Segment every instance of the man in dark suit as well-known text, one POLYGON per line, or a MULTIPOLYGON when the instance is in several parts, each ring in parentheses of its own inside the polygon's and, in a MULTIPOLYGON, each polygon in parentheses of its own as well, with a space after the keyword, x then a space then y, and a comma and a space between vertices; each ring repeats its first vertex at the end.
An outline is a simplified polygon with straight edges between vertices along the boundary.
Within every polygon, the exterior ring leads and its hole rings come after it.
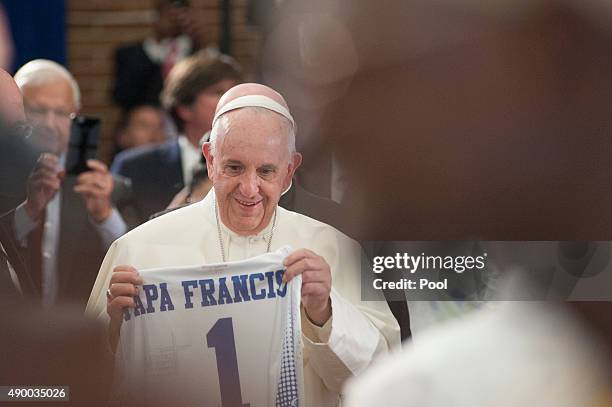
POLYGON ((201 159, 200 140, 211 128, 216 105, 221 95, 240 81, 240 70, 237 64, 232 58, 222 55, 215 56, 197 54, 178 63, 168 77, 163 94, 163 103, 180 133, 178 138, 159 146, 125 151, 117 155, 111 169, 113 173, 131 179, 132 189, 131 200, 118 203, 126 222, 133 227, 148 220, 151 215, 165 209, 179 191, 191 181, 194 171, 201 167, 201 159))
POLYGON ((69 72, 57 63, 46 60, 34 60, 21 67, 14 77, 24 99, 26 118, 37 128, 29 138, 38 151, 43 151, 34 165, 27 181, 26 200, 2 217, 2 228, 13 238, 14 246, 23 259, 34 286, 33 292, 47 307, 63 302, 72 302, 83 306, 91 289, 104 253, 112 241, 126 231, 119 226, 120 215, 111 205, 110 197, 114 180, 102 162, 95 160, 88 160, 89 170, 78 176, 66 175, 64 169, 72 119, 80 107, 80 95, 77 83, 69 72))
POLYGON ((201 24, 197 24, 193 19, 193 12, 187 0, 156 0, 155 7, 158 17, 153 26, 155 35, 139 42, 125 45, 115 50, 115 81, 113 89, 113 100, 123 109, 124 113, 139 105, 158 105, 160 93, 162 89, 164 80, 174 64, 201 48, 204 41, 202 35, 201 24))
POLYGON ((130 149, 120 153, 116 157, 111 168, 111 172, 130 178, 132 186, 132 192, 129 197, 129 201, 118 202, 123 218, 131 228, 147 220, 150 215, 165 207, 172 199, 175 193, 181 190, 184 184, 181 163, 181 156, 178 142, 175 138, 159 146, 130 149))

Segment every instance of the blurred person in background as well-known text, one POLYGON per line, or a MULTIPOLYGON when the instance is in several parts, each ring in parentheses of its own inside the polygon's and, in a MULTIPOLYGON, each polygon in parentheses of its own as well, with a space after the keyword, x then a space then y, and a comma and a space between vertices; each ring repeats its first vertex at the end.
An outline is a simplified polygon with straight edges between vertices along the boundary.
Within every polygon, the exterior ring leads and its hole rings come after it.
POLYGON ((126 222, 132 227, 147 221, 150 216, 166 208, 178 192, 191 182, 194 172, 204 167, 199 141, 211 128, 215 109, 220 97, 229 89, 241 81, 241 74, 239 66, 233 58, 223 55, 196 54, 183 60, 176 65, 167 79, 163 94, 164 106, 180 133, 177 139, 173 139, 159 146, 131 151, 125 151, 117 155, 112 165, 112 172, 131 179, 133 193, 130 201, 119 204, 126 222))
POLYGON ((159 97, 165 79, 175 64, 205 46, 205 41, 202 30, 202 24, 194 20, 193 11, 188 0, 154 0, 154 5, 157 17, 153 25, 154 32, 152 36, 140 42, 123 46, 117 49, 115 53, 115 80, 113 90, 113 99, 122 109, 124 113, 139 105, 159 105, 159 97))
POLYGON ((118 124, 115 140, 116 148, 117 153, 132 148, 158 144, 165 142, 167 137, 165 132, 164 123, 165 115, 162 109, 153 105, 142 105, 132 108, 118 124))
POLYGON ((26 116, 35 129, 29 139, 40 155, 27 181, 26 199, 4 219, 4 227, 9 229, 18 243, 36 288, 37 296, 44 306, 51 306, 64 301, 84 305, 105 251, 113 240, 123 233, 119 213, 111 204, 110 197, 113 187, 113 179, 105 165, 97 160, 89 160, 87 164, 90 169, 78 176, 66 175, 63 167, 66 157, 72 119, 80 107, 80 94, 78 86, 71 74, 62 66, 52 61, 39 59, 25 64, 14 76, 23 96, 26 116))

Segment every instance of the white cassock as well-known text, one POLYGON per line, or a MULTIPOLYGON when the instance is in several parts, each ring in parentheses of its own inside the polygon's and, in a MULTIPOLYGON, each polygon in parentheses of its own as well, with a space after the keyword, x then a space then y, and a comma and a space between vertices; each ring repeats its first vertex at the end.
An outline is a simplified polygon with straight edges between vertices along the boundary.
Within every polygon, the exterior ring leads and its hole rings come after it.
MULTIPOLYGON (((330 226, 300 214, 278 207, 276 223, 272 237, 271 250, 287 245, 296 248, 307 248, 324 258, 330 266, 332 275, 332 318, 321 328, 310 323, 302 311, 302 325, 304 349, 304 376, 306 405, 314 407, 334 406, 339 404, 341 389, 346 379, 364 371, 376 357, 386 353, 400 343, 399 327, 385 301, 367 302, 360 300, 361 248, 356 242, 330 226)), ((153 219, 128 233, 113 243, 105 257, 85 311, 91 316, 106 318, 106 294, 113 268, 119 265, 130 265, 138 269, 198 265, 223 262, 214 208, 215 190, 211 190, 204 200, 153 219)), ((272 224, 255 236, 239 236, 221 224, 223 243, 228 261, 243 260, 266 252, 272 224)))

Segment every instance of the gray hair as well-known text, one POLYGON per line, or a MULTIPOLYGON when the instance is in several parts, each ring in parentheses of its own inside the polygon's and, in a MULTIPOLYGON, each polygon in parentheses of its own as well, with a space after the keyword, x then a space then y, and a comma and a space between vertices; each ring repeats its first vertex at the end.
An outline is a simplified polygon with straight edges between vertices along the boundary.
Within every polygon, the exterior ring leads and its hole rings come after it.
MULTIPOLYGON (((296 152, 296 139, 295 130, 291 122, 286 117, 262 107, 252 106, 240 108, 239 110, 247 110, 260 113, 261 114, 269 114, 281 119, 287 126, 289 130, 287 135, 288 139, 288 151, 290 156, 296 152)), ((228 115, 236 111, 236 109, 222 114, 216 121, 211 131, 209 140, 211 148, 211 153, 214 157, 216 149, 216 145, 219 135, 225 134, 230 125, 230 119, 228 115)))
POLYGON ((45 59, 35 59, 22 66, 14 75, 14 79, 18 86, 23 91, 23 87, 32 86, 41 86, 53 83, 59 78, 67 81, 72 89, 73 101, 77 109, 81 107, 81 96, 78 84, 72 74, 63 66, 53 61, 45 59))

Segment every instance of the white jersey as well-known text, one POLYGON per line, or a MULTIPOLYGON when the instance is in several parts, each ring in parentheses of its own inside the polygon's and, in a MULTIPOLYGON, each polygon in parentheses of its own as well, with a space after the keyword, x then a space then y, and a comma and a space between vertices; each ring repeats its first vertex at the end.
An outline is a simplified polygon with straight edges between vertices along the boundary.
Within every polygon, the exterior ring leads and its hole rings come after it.
POLYGON ((242 407, 303 406, 303 370, 300 322, 300 298, 301 278, 295 278, 288 285, 281 280, 285 271, 282 262, 290 250, 284 247, 275 252, 241 261, 195 267, 185 267, 139 270, 144 283, 135 299, 136 308, 125 311, 115 365, 114 405, 168 405, 242 407))

